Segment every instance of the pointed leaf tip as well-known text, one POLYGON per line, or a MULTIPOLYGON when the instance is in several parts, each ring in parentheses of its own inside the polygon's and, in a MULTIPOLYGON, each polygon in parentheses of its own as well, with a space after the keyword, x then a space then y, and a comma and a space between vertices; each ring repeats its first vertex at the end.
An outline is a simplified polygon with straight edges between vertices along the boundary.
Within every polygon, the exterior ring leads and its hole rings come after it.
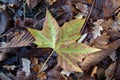
POLYGON ((33 35, 35 39, 34 43, 38 45, 38 47, 43 48, 49 48, 47 47, 51 48, 56 51, 59 55, 58 60, 58 64, 63 67, 63 69, 67 71, 67 70, 76 71, 80 71, 80 70, 77 64, 78 63, 80 58, 81 58, 81 54, 86 54, 98 51, 100 50, 96 49, 95 49, 81 43, 77 43, 76 40, 80 38, 80 31, 85 21, 84 19, 76 19, 71 21, 64 24, 63 27, 59 27, 59 26, 57 22, 54 18, 49 11, 48 9, 46 12, 45 22, 44 20, 43 29, 44 30, 40 30, 40 31, 28 28, 27 28, 29 32, 33 35), (70 66, 72 67, 67 67, 66 69, 66 66, 70 66))

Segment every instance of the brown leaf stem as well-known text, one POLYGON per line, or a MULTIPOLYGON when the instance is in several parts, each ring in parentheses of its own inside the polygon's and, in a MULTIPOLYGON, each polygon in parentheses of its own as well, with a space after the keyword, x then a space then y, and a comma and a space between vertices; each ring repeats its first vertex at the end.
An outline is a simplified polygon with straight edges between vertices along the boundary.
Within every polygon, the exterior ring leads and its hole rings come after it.
POLYGON ((90 17, 94 7, 96 0, 93 0, 92 6, 89 13, 88 14, 84 24, 82 28, 80 33, 83 34, 84 34, 84 31, 86 27, 86 25, 90 17))

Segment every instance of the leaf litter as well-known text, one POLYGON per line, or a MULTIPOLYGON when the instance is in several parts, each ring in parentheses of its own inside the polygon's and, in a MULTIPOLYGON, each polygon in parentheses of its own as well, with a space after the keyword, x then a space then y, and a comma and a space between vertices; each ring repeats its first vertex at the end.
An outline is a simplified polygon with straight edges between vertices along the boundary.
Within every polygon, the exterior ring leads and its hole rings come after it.
POLYGON ((45 0, 23 0, 25 1, 17 0, 0 0, 0 25, 1 23, 0 30, 0 79, 2 80, 6 79, 7 80, 42 80, 40 79, 47 80, 120 80, 120 71, 119 67, 120 63, 119 58, 120 48, 120 37, 119 33, 120 29, 120 0, 45 0), (22 61, 23 58, 29 60, 31 64, 29 65, 30 71, 29 75, 25 75, 27 70, 22 70, 23 68, 27 68, 27 66, 23 66, 22 61), (36 34, 33 37, 29 31, 26 30, 32 28, 31 30, 35 29, 36 34), (95 47, 100 49, 102 51, 94 52, 95 47), (81 54, 85 49, 88 54, 81 54), (71 71, 68 73, 62 74, 63 71, 71 71), (46 12, 46 7, 50 12, 46 12), (40 35, 36 40, 36 35, 40 35), (40 36, 43 37, 41 41, 40 36), (45 68, 42 70, 41 72, 41 68, 45 68), (83 72, 79 72, 80 69, 83 72), (46 13, 49 15, 47 17, 46 13), (37 45, 33 43, 34 41, 37 45), (53 55, 51 53, 53 50, 53 55), (89 55, 88 53, 93 53, 89 55), (51 54, 51 57, 49 55, 51 54), (45 67, 44 65, 45 62, 45 67))

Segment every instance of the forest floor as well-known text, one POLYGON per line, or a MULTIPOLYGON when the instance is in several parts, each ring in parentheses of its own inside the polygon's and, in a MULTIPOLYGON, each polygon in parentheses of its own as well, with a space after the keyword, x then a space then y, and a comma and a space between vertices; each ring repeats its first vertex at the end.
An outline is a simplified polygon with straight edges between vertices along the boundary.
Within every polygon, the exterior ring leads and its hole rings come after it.
POLYGON ((0 0, 0 80, 120 80, 120 0, 0 0), (69 42, 73 37, 73 40, 77 34, 78 32, 78 36, 81 35, 81 38, 74 44, 68 45, 67 39, 64 44, 65 45, 60 46, 58 51, 52 51, 55 47, 49 47, 50 43, 54 44, 49 41, 49 42, 39 41, 40 36, 42 33, 45 37, 42 35, 44 40, 47 38, 51 39, 49 35, 53 34, 52 38, 57 39, 56 46, 60 38, 64 40, 69 38, 69 42), (90 54, 84 55, 78 55, 82 56, 81 58, 74 54, 74 51, 79 51, 78 47, 84 44, 90 47, 86 48, 91 49, 90 52, 87 50, 90 54), (84 23, 81 23, 81 29, 73 27, 77 22, 76 21, 72 22, 74 20, 82 20, 85 19, 84 23), (61 35, 67 35, 62 37, 58 38, 58 31, 62 29, 57 29, 56 25, 60 26, 59 28, 66 26, 66 28, 62 28, 63 33, 59 33, 61 35), (31 35, 31 31, 27 31, 32 28, 41 32, 40 34, 35 31, 36 35, 31 35), (64 53, 64 49, 66 48, 70 50, 68 52, 73 51, 71 54, 64 53), (50 25, 52 25, 51 29, 56 33, 54 35, 50 30, 50 25), (41 47, 46 44, 49 44, 48 47, 41 47), (40 42, 36 44, 33 43, 35 40, 40 42), (94 51, 94 48, 101 50, 99 51, 94 51), (76 70, 78 69, 72 69, 78 67, 81 71, 76 70), (76 57, 77 61, 73 61, 76 57), (78 65, 74 65, 75 62, 78 65), (63 53, 58 53, 62 51, 63 53), (65 37, 68 35, 68 38, 65 37), (59 57, 62 55, 62 58, 59 57), (48 13, 46 12, 48 9, 48 13), (50 14, 52 14, 52 18, 50 14), (37 35, 37 39, 35 36, 37 35), (59 63, 60 61, 60 65, 58 65, 59 63), (66 33, 63 32, 66 31, 66 33), (71 25, 70 23, 71 20, 71 25))

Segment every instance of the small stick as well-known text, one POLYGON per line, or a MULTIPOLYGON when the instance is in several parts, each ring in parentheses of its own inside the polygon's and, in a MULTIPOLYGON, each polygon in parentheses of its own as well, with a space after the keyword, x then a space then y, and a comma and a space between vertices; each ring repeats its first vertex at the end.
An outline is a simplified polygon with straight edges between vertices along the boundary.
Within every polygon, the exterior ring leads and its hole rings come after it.
POLYGON ((45 62, 44 63, 40 71, 38 72, 42 72, 44 68, 47 63, 54 52, 54 50, 52 50, 52 51, 45 62))
POLYGON ((84 24, 80 32, 82 34, 84 34, 84 31, 86 27, 86 25, 90 17, 95 4, 96 0, 93 0, 92 6, 89 13, 88 14, 84 24))

